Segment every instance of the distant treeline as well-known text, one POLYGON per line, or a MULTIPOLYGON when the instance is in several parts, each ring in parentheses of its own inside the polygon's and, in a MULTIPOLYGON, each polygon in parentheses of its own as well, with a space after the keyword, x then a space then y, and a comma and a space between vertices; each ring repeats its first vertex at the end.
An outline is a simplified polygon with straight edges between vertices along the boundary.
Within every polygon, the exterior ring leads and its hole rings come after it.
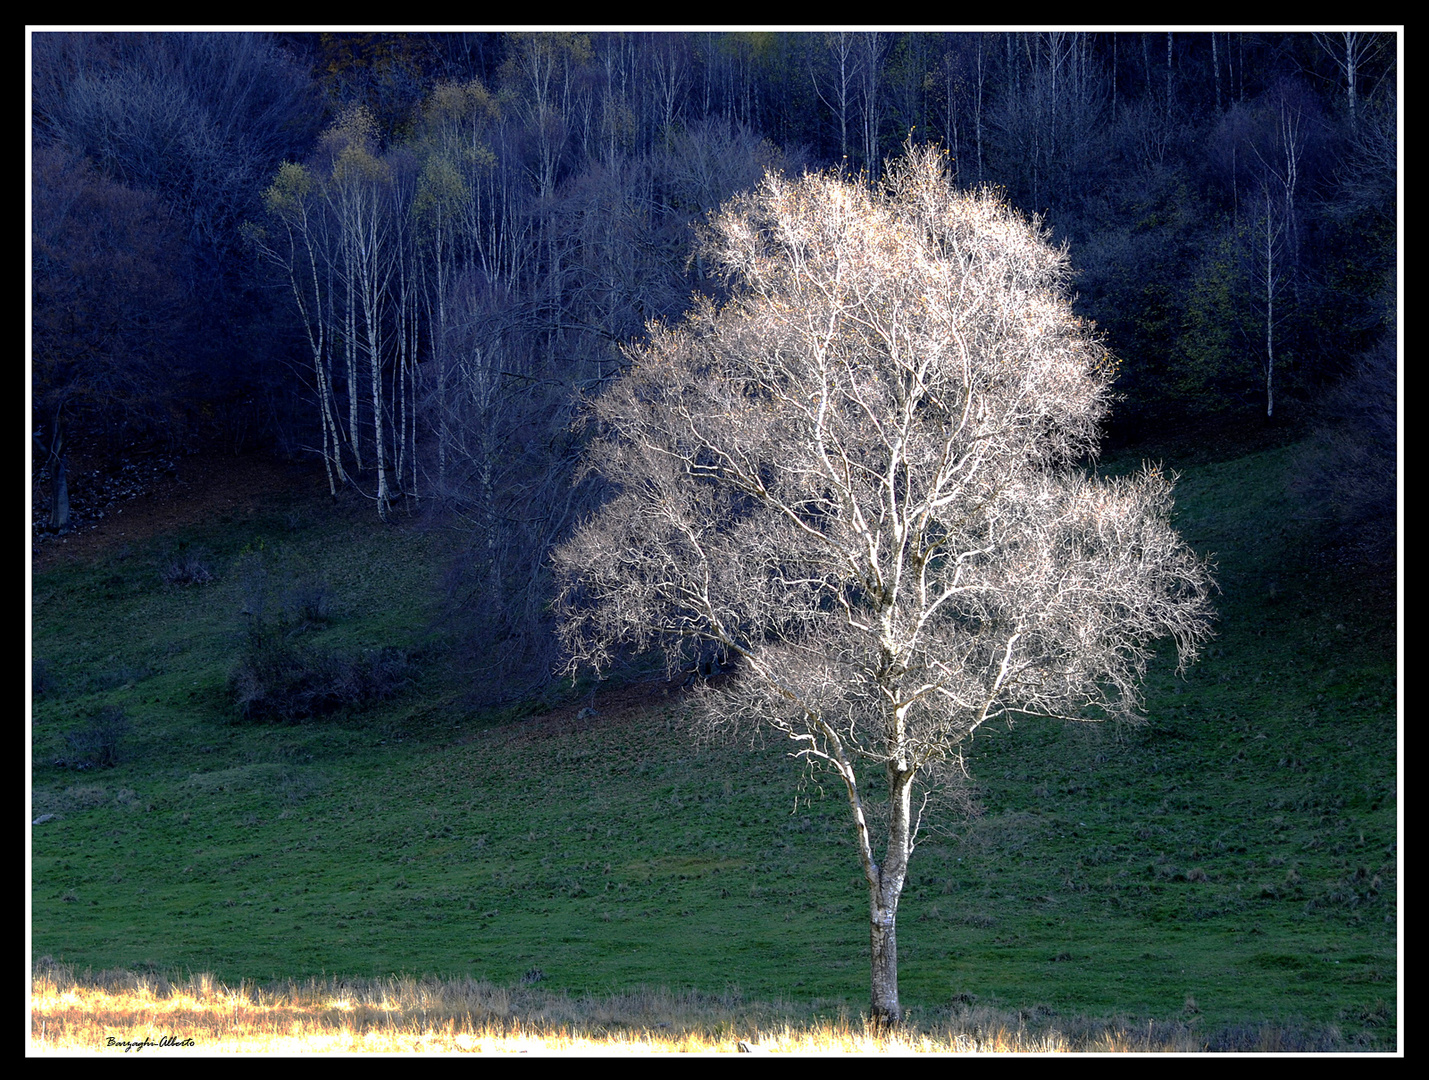
POLYGON ((483 610, 479 654, 496 670, 545 671, 545 554, 601 493, 573 482, 579 400, 621 369, 621 344, 686 308, 692 290, 717 291, 690 242, 705 213, 770 170, 841 169, 872 184, 907 143, 941 145, 959 185, 993 185, 1071 246, 1081 314, 1095 322, 1122 366, 1115 423, 1122 434, 1223 415, 1303 420, 1318 402, 1356 402, 1392 387, 1394 364, 1360 362, 1395 326, 1398 41, 1393 33, 1159 32, 859 33, 37 33, 33 35, 33 403, 36 464, 52 478, 56 528, 66 441, 117 443, 138 436, 237 449, 254 441, 323 461, 333 493, 361 491, 381 514, 434 506, 471 524, 472 558, 453 589, 463 608, 483 610), (1326 396, 1349 375, 1364 387, 1326 396))

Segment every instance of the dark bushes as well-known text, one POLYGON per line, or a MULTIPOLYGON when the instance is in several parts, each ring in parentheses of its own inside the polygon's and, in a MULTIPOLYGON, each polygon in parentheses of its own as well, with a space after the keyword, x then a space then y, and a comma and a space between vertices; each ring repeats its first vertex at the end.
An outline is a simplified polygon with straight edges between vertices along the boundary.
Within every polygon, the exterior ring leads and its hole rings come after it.
POLYGON ((174 586, 207 585, 216 579, 202 551, 196 550, 181 550, 172 556, 161 569, 161 577, 165 584, 174 586))
POLYGON ((46 660, 39 657, 32 657, 32 667, 31 690, 33 698, 38 699, 53 691, 57 684, 46 660))
POLYGON ((327 715, 345 708, 357 708, 394 696, 413 681, 416 669, 407 651, 390 646, 347 655, 297 642, 279 628, 254 627, 249 633, 248 640, 230 679, 230 693, 242 719, 256 722, 293 723, 327 715))
POLYGON ((116 766, 122 759, 121 742, 131 729, 131 724, 122 709, 109 704, 89 719, 85 727, 66 734, 65 738, 70 756, 55 761, 58 766, 80 769, 116 766))
POLYGON ((293 583, 284 596, 284 615, 291 621, 301 626, 317 627, 329 624, 332 620, 332 591, 325 581, 318 579, 307 579, 293 583))
POLYGON ((1393 566, 1396 544, 1397 347, 1393 336, 1386 336, 1361 358, 1344 380, 1327 395, 1321 406, 1321 425, 1300 459, 1296 486, 1330 542, 1352 547, 1374 566, 1393 566))
POLYGON ((132 666, 125 663, 121 663, 114 667, 106 669, 90 675, 85 684, 91 692, 103 693, 136 683, 153 676, 156 671, 147 665, 132 666))

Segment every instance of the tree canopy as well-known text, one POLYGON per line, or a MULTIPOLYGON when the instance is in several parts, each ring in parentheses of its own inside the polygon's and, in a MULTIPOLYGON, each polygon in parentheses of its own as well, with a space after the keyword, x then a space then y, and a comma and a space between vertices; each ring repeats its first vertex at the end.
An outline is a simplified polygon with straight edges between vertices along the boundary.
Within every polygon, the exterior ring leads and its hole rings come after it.
POLYGON ((734 288, 727 304, 700 301, 677 327, 651 326, 648 344, 630 349, 631 370, 596 400, 589 464, 613 485, 613 497, 557 554, 565 637, 574 662, 608 663, 615 649, 661 647, 674 664, 692 642, 709 642, 735 660, 736 674, 704 713, 715 724, 759 720, 790 738, 796 755, 831 766, 847 787, 871 895, 875 1017, 898 1018, 893 917, 927 800, 966 740, 987 721, 1027 714, 1082 720, 1135 716, 1153 639, 1170 636, 1184 665, 1208 635, 1210 571, 1170 527, 1171 483, 1155 469, 1110 482, 1073 467, 1094 449, 1116 368, 1090 326, 1070 312, 1067 253, 994 194, 957 192, 938 152, 926 149, 895 163, 879 191, 826 173, 791 182, 773 176, 715 217, 703 247, 734 288), (874 837, 862 772, 871 767, 887 785, 886 837, 874 837))

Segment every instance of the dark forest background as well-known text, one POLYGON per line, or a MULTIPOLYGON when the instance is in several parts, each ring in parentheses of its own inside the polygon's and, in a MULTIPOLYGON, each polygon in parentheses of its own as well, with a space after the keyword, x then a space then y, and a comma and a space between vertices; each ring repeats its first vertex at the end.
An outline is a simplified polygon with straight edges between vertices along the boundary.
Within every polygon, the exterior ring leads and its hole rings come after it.
POLYGON ((527 693, 550 675, 546 555, 603 493, 577 476, 580 401, 622 369, 621 347, 654 319, 676 319, 694 291, 718 292, 691 245, 703 215, 771 170, 839 169, 877 185, 886 160, 911 143, 940 145, 959 186, 992 185, 1071 247, 1080 313, 1095 323, 1122 364, 1109 445, 1134 445, 1172 431, 1217 435, 1266 425, 1307 443, 1300 484, 1308 518, 1392 568, 1395 488, 1398 41, 1393 33, 1183 32, 856 33, 36 33, 32 35, 32 468, 46 500, 42 529, 71 529, 66 462, 77 447, 113 458, 143 445, 210 454, 255 450, 320 463, 333 499, 366 499, 385 521, 408 515, 459 525, 469 539, 448 583, 478 678, 507 696, 527 693))

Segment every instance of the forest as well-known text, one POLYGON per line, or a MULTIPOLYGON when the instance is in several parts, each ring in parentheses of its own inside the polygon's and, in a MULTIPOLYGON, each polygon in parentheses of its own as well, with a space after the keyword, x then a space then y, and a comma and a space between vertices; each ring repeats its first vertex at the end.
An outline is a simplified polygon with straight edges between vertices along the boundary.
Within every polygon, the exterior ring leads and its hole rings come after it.
MULTIPOLYGON (((728 1016, 846 1018, 869 928, 850 905, 848 811, 817 779, 724 734, 674 739, 703 690, 743 686, 714 634, 665 645, 611 631, 583 657, 564 618, 637 563, 678 564, 626 503, 666 482, 660 469, 616 471, 613 431, 681 402, 642 429, 646 451, 706 480, 738 471, 674 451, 688 428, 753 437, 748 398, 782 298, 755 319, 737 291, 737 226, 772 192, 826 190, 886 208, 920 167, 1056 264, 1057 333, 1077 337, 1097 399, 1058 459, 1073 487, 1157 507, 1196 609, 1178 635, 1195 667, 1139 653, 1112 698, 1145 711, 1098 725, 1058 704, 966 739, 968 785, 908 873, 904 966, 909 1015, 947 1014, 984 1033, 1083 1024, 1080 1049, 1139 1027, 1146 1048, 1384 1050, 1397 1039, 1397 619, 1401 29, 1378 30, 369 32, 33 31, 29 33, 32 964, 57 1001, 87 966, 103 987, 265 985, 289 1001, 361 995, 374 1016, 388 992, 425 1025, 429 999, 495 1019, 552 1016, 611 991, 654 1026, 656 1002, 727 1036, 728 1016), (722 381, 696 355, 718 330, 747 365, 722 381), (205 509, 164 518, 145 485, 205 509)), ((870 296, 900 312, 918 309, 911 250, 891 256, 870 296)), ((695 570, 732 580, 745 570, 732 526, 695 570)), ((832 607, 768 595, 772 618, 823 626, 832 607)), ((1136 552, 1111 544, 1099 574, 1130 596, 1136 552)), ((998 325, 1029 327, 1022 355, 1041 349, 1038 315, 1007 302, 998 325)), ((795 545, 766 528, 758 557, 785 574, 795 545)), ((982 651, 1002 619, 989 609, 968 622, 982 651)), ((859 407, 896 381, 849 381, 859 407)), ((610 591, 616 622, 639 605, 610 591)), ((892 821, 878 781, 868 804, 892 821)), ((765 706, 729 696, 741 718, 765 706)))
POLYGON ((1109 445, 1128 445, 1147 433, 1258 421, 1326 430, 1324 466, 1304 479, 1325 519, 1355 530, 1391 514, 1395 375, 1397 42, 1394 33, 1185 32, 849 33, 36 33, 32 36, 32 470, 37 480, 37 539, 76 526, 66 462, 71 447, 250 448, 322 463, 331 496, 366 499, 375 515, 437 515, 470 529, 465 592, 484 617, 470 629, 488 681, 518 696, 550 676, 545 561, 575 520, 602 498, 593 483, 572 483, 581 440, 572 425, 581 401, 623 368, 622 346, 684 311, 693 292, 719 293, 691 244, 704 216, 766 172, 836 169, 874 185, 905 145, 942 147, 960 187, 993 186, 1072 250, 1079 314, 1094 323, 1121 366, 1109 445))

